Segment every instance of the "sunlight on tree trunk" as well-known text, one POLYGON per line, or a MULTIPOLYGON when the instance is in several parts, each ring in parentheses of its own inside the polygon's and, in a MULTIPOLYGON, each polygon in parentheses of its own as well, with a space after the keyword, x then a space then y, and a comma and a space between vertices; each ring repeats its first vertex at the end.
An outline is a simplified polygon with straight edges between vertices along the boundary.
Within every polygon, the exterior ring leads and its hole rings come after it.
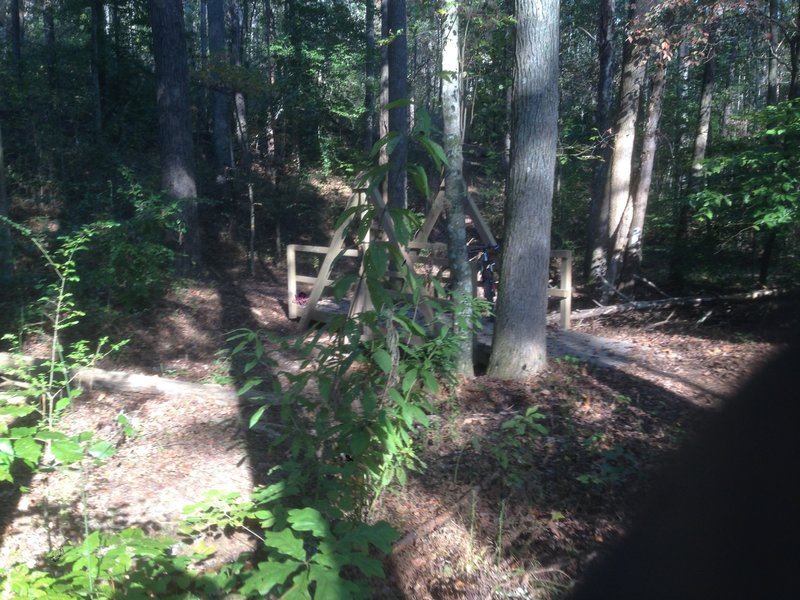
POLYGON ((650 95, 647 120, 643 134, 642 148, 639 163, 639 171, 632 201, 632 218, 625 253, 620 288, 632 287, 634 281, 634 276, 639 274, 642 257, 642 239, 658 141, 657 135, 662 111, 664 91, 666 87, 666 66, 667 58, 662 56, 656 62, 650 95))
POLYGON ((608 249, 608 268, 606 279, 609 285, 605 286, 602 297, 605 304, 609 299, 620 268, 632 218, 631 200, 633 169, 633 156, 639 108, 639 101, 649 55, 650 42, 645 21, 652 0, 631 0, 629 6, 629 36, 624 45, 622 72, 614 144, 605 192, 608 197, 608 222, 606 244, 608 249))
POLYGON ((516 30, 513 103, 512 146, 508 191, 506 199, 503 267, 497 302, 497 311, 492 350, 488 371, 490 376, 508 379, 523 379, 540 371, 546 365, 546 314, 549 265, 551 216, 557 140, 559 61, 559 0, 517 0, 515 4, 516 30))
POLYGON ((459 32, 458 3, 447 2, 444 23, 444 40, 442 50, 442 103, 444 134, 444 147, 448 162, 445 168, 445 189, 448 242, 448 254, 453 282, 452 290, 454 301, 454 333, 460 340, 459 354, 456 360, 458 373, 465 377, 473 377, 473 333, 469 325, 472 321, 471 298, 473 293, 471 268, 468 260, 466 244, 465 209, 466 190, 464 184, 463 169, 461 107, 461 69, 459 57, 459 32))
POLYGON ((150 0, 150 17, 153 34, 153 45, 156 75, 159 128, 159 139, 163 187, 168 197, 180 201, 184 231, 178 241, 185 256, 179 257, 178 268, 182 274, 189 274, 200 262, 200 237, 196 198, 197 194, 194 171, 194 156, 189 99, 189 82, 186 46, 184 37, 182 3, 178 0, 150 0))
POLYGON ((599 138, 596 144, 600 157, 593 169, 587 251, 585 256, 584 271, 588 283, 605 276, 608 262, 607 252, 608 206, 608 197, 605 193, 605 185, 610 157, 610 131, 612 127, 611 117, 613 94, 614 71, 613 66, 614 0, 602 0, 599 5, 597 44, 599 64, 599 74, 596 92, 595 125, 599 138))

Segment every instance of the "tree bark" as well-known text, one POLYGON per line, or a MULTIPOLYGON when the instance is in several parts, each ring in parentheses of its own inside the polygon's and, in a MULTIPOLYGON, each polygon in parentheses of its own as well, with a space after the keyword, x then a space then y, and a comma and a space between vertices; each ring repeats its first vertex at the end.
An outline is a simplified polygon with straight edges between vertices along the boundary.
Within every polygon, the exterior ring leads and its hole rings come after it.
POLYGON ((409 100, 408 85, 407 28, 406 5, 405 0, 387 0, 387 22, 390 39, 387 49, 388 75, 388 103, 401 102, 401 106, 395 106, 389 110, 388 123, 389 131, 399 134, 399 140, 389 157, 388 190, 389 205, 394 208, 407 208, 407 181, 406 170, 408 150, 409 106, 402 102, 409 100))
MULTIPOLYGON (((622 76, 619 97, 619 104, 616 121, 614 145, 605 192, 608 197, 608 224, 605 243, 608 253, 608 269, 606 280, 615 286, 628 238, 632 215, 631 197, 633 178, 633 157, 640 96, 650 52, 650 41, 645 28, 645 18, 653 0, 629 0, 629 36, 625 43, 623 54, 622 76)), ((611 290, 605 286, 603 297, 606 302, 611 290)))
POLYGON ((219 77, 214 73, 224 68, 227 63, 226 56, 226 39, 224 9, 223 0, 207 0, 208 40, 212 87, 212 136, 215 162, 218 170, 218 177, 223 180, 226 176, 225 170, 233 166, 230 124, 230 94, 219 82, 219 77))
POLYGON ((790 80, 789 99, 795 99, 800 97, 800 0, 796 0, 795 15, 795 24, 794 31, 790 39, 790 80))
POLYGON ((708 38, 708 44, 706 49, 696 133, 693 148, 691 167, 687 193, 680 203, 676 230, 672 245, 669 278, 674 285, 682 285, 688 257, 688 249, 687 244, 690 232, 690 206, 688 200, 690 195, 701 190, 703 183, 703 162, 705 158, 709 140, 712 105, 715 84, 717 24, 711 22, 708 38))
POLYGON ((523 379, 540 371, 546 365, 546 317, 547 291, 550 257, 550 234, 557 137, 559 63, 559 0, 515 0, 516 23, 515 62, 513 94, 512 151, 505 211, 504 255, 492 349, 488 370, 490 376, 508 379, 523 379))
POLYGON ((104 13, 103 0, 91 0, 90 38, 91 76, 91 94, 93 102, 95 133, 101 133, 103 126, 103 111, 102 90, 104 86, 105 73, 104 62, 104 46, 103 42, 104 32, 104 13))
POLYGON ((768 53, 767 84, 767 105, 772 106, 778 103, 778 67, 779 39, 780 35, 779 24, 779 0, 769 0, 768 53))
POLYGON ((22 3, 18 0, 10 0, 10 39, 12 60, 17 78, 21 81, 22 77, 22 3))
POLYGON ((181 0, 149 0, 150 18, 153 34, 153 46, 155 67, 159 124, 159 141, 162 169, 162 185, 168 197, 180 201, 184 232, 179 235, 178 243, 182 254, 177 265, 180 273, 189 274, 201 261, 199 224, 196 199, 197 195, 194 171, 194 155, 189 98, 189 83, 187 53, 184 34, 184 24, 181 0))
POLYGON ((366 0, 365 33, 365 60, 364 64, 365 84, 364 106, 365 110, 364 133, 364 147, 365 153, 369 154, 375 141, 375 100, 374 96, 375 76, 375 0, 366 0))
POLYGON ((605 276, 608 260, 607 253, 608 209, 608 197, 605 193, 605 186, 610 158, 610 146, 609 142, 612 125, 611 120, 614 76, 613 63, 614 0, 601 0, 599 7, 597 40, 599 67, 599 73, 596 94, 595 126, 599 137, 597 144, 600 158, 593 170, 587 249, 584 265, 584 275, 589 282, 605 276))
MULTIPOLYGON (((251 161, 250 152, 250 147, 247 124, 246 100, 244 94, 240 89, 235 89, 234 98, 236 133, 237 140, 240 146, 241 158, 240 164, 244 173, 249 170, 251 161)), ((244 28, 245 22, 244 15, 245 11, 240 0, 231 0, 229 5, 232 28, 231 35, 231 62, 236 67, 242 67, 244 63, 244 28)))
POLYGON ((51 91, 57 89, 56 70, 56 52, 55 25, 53 5, 53 0, 45 0, 44 4, 42 17, 43 21, 45 54, 45 61, 48 77, 48 81, 51 91))
POLYGON ((632 218, 626 248, 620 287, 624 288, 633 286, 634 276, 639 274, 642 258, 642 238, 658 141, 658 129, 662 111, 664 93, 666 86, 666 58, 662 56, 655 64, 655 72, 653 77, 646 124, 643 133, 643 137, 639 171, 632 200, 632 218))
MULTIPOLYGON (((12 247, 12 241, 10 229, 7 223, 0 219, 0 283, 6 284, 11 281, 13 274, 12 247)), ((8 218, 8 213, 9 205, 6 184, 4 154, 4 150, 2 134, 2 130, 0 128, 0 217, 8 218)))
POLYGON ((450 1, 446 6, 446 13, 444 21, 444 41, 442 49, 442 101, 444 140, 444 147, 448 162, 445 171, 445 202, 447 218, 448 254, 453 283, 452 290, 454 302, 454 332, 459 344, 459 351, 456 360, 457 371, 461 376, 470 377, 474 376, 473 361, 472 302, 472 274, 467 254, 466 241, 465 208, 466 194, 463 171, 461 92, 461 72, 459 45, 459 27, 458 4, 450 1))

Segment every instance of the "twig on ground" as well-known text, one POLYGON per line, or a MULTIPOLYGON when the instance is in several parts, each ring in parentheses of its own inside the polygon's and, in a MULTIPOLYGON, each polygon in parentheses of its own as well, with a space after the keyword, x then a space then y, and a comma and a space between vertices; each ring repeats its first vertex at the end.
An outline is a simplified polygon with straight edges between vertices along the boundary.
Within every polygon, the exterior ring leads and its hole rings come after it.
POLYGON ((399 540, 394 545, 392 549, 393 554, 400 552, 406 548, 415 544, 417 540, 431 533, 456 516, 458 510, 475 494, 486 488, 498 477, 498 473, 493 473, 490 477, 483 481, 482 483, 472 487, 459 497, 452 508, 430 519, 415 529, 407 533, 399 540))

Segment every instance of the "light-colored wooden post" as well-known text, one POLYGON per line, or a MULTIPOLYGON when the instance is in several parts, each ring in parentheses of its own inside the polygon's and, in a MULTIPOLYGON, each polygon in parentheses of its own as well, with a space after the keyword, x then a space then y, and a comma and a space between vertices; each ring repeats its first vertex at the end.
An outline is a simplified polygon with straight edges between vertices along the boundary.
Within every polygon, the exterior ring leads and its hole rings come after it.
POLYGON ((287 271, 288 282, 287 299, 288 314, 290 319, 298 318, 299 312, 297 301, 296 259, 296 250, 294 244, 289 244, 286 249, 287 271))
POLYGON ((560 324, 562 329, 566 330, 570 329, 571 323, 572 284, 572 252, 567 250, 561 258, 561 263, 560 267, 561 275, 561 286, 565 293, 560 303, 560 324))

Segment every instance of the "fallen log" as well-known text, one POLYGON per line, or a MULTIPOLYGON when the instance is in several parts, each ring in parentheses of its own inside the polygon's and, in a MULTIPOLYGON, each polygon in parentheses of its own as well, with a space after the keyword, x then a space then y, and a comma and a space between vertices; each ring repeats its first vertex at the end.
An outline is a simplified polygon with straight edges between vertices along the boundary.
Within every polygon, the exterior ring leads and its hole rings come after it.
MULTIPOLYGON (((633 301, 620 304, 575 311, 571 312, 571 320, 576 321, 640 310, 660 310, 678 307, 694 307, 713 303, 734 302, 742 302, 769 297, 777 297, 789 292, 785 289, 769 289, 767 290, 757 290, 752 292, 704 297, 683 297, 644 301, 633 301)), ((548 323, 558 323, 559 314, 551 313, 548 317, 548 323)))
MULTIPOLYGON (((78 387, 90 390, 96 389, 111 392, 123 393, 128 392, 162 394, 174 397, 187 396, 198 397, 206 401, 229 405, 239 405, 240 398, 236 391, 228 387, 217 384, 196 383, 164 378, 158 376, 107 370, 90 367, 84 367, 72 372, 71 382, 78 387)), ((20 368, 43 364, 43 360, 0 352, 0 374, 8 374, 20 368)), ((246 394, 247 401, 257 402, 256 393, 246 394)))

